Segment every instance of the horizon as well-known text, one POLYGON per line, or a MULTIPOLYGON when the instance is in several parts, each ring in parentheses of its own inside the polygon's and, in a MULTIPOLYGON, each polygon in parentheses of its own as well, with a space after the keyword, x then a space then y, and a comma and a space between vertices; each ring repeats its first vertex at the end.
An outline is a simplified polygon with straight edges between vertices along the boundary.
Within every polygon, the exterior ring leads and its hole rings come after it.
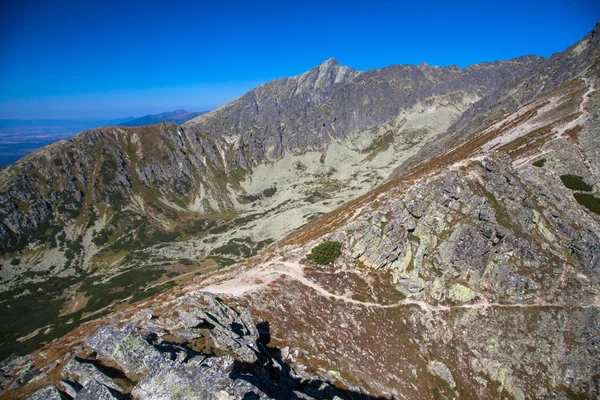
POLYGON ((472 1, 457 5, 435 2, 425 9, 418 6, 384 2, 368 9, 336 1, 323 4, 314 1, 283 4, 277 7, 260 6, 234 1, 219 3, 180 3, 177 8, 158 2, 131 1, 116 5, 95 1, 83 4, 69 0, 55 3, 28 1, 7 5, 0 21, 0 119, 36 120, 122 119, 180 109, 196 112, 212 110, 240 96, 259 85, 280 78, 298 75, 331 58, 356 70, 369 70, 399 64, 457 65, 462 68, 475 64, 532 55, 548 57, 579 41, 594 27, 600 16, 600 4, 592 1, 510 2, 499 5, 485 5, 472 1))

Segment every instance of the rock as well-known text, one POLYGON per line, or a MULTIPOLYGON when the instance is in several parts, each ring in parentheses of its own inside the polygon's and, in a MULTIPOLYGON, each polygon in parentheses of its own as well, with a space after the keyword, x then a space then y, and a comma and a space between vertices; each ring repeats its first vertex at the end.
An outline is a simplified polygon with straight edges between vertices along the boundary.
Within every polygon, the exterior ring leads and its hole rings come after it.
POLYGON ((109 326, 98 329, 95 334, 88 338, 85 342, 89 347, 98 352, 101 356, 113 359, 126 373, 141 374, 148 370, 149 368, 163 360, 159 351, 141 337, 137 328, 130 326, 121 329, 109 326))
POLYGON ((84 387, 91 381, 96 381, 106 386, 116 390, 120 390, 119 386, 110 378, 101 372, 92 362, 75 357, 66 364, 63 370, 63 375, 73 381, 84 387))
POLYGON ((450 290, 450 295, 449 293, 450 298, 456 301, 461 303, 465 303, 474 299, 479 296, 476 292, 469 288, 461 284, 457 283, 452 286, 450 290))
POLYGON ((412 278, 406 279, 400 279, 396 287, 400 292, 406 296, 412 296, 424 290, 425 286, 425 282, 423 279, 416 277, 412 278))
POLYGON ((229 356, 222 357, 210 357, 199 365, 166 363, 160 367, 150 370, 135 387, 131 394, 137 399, 142 400, 175 399, 203 400, 214 399, 245 399, 250 398, 263 399, 270 398, 266 394, 246 381, 239 379, 233 379, 229 376, 233 370, 234 362, 233 358, 229 356))
POLYGON ((481 207, 479 213, 479 219, 483 221, 494 223, 496 222, 495 210, 487 203, 484 203, 481 207))
MULTIPOLYGON (((215 346, 233 352, 243 361, 250 363, 255 363, 257 350, 256 345, 259 335, 250 315, 246 309, 239 314, 219 300, 216 296, 207 293, 197 292, 181 300, 184 302, 197 305, 193 312, 195 317, 212 325, 209 331, 210 336, 214 342, 215 346)), ((185 318, 189 321, 189 312, 185 318)))
POLYGON ((450 370, 444 363, 436 361, 430 361, 428 368, 428 371, 432 374, 437 376, 447 382, 450 388, 454 389, 456 386, 454 379, 450 370))
POLYGON ((27 399, 30 400, 62 400, 65 398, 59 391, 56 387, 52 385, 53 386, 48 386, 37 391, 27 399))
POLYGON ((75 397, 79 390, 81 390, 81 385, 75 382, 74 382, 67 380, 62 380, 57 383, 57 388, 58 386, 59 390, 63 392, 72 398, 75 397))
POLYGON ((117 392, 113 390, 99 382, 95 380, 91 380, 75 397, 74 400, 121 400, 122 396, 117 392))

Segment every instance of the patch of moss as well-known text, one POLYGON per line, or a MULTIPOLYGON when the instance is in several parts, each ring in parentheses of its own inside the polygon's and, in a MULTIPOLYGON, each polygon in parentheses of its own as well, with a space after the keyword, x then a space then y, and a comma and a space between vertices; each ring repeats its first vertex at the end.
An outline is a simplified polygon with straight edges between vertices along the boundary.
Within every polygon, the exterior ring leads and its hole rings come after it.
POLYGON ((596 214, 600 215, 600 198, 594 196, 590 194, 584 193, 574 193, 574 196, 577 202, 588 209, 596 214))
POLYGON ((533 166, 541 168, 542 166, 543 168, 547 160, 544 158, 542 158, 532 163, 533 166))
POLYGON ((566 174, 560 176, 561 180, 566 187, 572 190, 584 191, 588 192, 592 190, 592 186, 591 186, 584 182, 583 178, 576 175, 566 174))

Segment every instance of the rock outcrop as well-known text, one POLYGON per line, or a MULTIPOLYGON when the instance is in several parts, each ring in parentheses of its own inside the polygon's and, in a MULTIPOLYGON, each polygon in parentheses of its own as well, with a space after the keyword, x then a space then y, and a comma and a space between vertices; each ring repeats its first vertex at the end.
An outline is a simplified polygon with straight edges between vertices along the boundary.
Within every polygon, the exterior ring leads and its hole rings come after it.
POLYGON ((161 312, 151 309, 140 311, 126 326, 103 326, 85 340, 83 352, 88 354, 86 358, 74 357, 62 369, 62 381, 41 389, 32 395, 29 399, 114 399, 133 398, 145 400, 172 399, 228 399, 325 399, 346 398, 344 394, 329 384, 309 374, 298 375, 278 357, 279 352, 264 345, 257 328, 247 310, 237 311, 208 293, 194 292, 177 299, 177 306, 161 312))

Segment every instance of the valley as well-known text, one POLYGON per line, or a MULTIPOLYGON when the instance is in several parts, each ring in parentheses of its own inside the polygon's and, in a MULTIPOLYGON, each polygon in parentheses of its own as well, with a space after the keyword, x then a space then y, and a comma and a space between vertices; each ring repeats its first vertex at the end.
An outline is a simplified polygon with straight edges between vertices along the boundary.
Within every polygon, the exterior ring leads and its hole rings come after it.
POLYGON ((594 398, 600 394, 598 331, 600 308, 600 25, 579 42, 547 59, 533 56, 476 65, 467 68, 399 65, 370 71, 357 71, 330 59, 302 74, 261 85, 232 102, 180 125, 169 123, 138 127, 108 127, 83 132, 71 139, 50 145, 0 171, 0 305, 4 309, 0 359, 10 357, 1 365, 6 398, 24 398, 39 389, 66 392, 64 382, 76 381, 82 393, 91 387, 72 363, 85 363, 115 375, 93 375, 104 387, 133 398, 151 398, 154 391, 175 399, 187 390, 211 398, 252 394, 260 398, 426 398, 443 399, 458 398, 594 398), (331 242, 341 253, 321 266, 309 256, 318 244, 331 242), (62 376, 54 389, 41 389, 62 376))

